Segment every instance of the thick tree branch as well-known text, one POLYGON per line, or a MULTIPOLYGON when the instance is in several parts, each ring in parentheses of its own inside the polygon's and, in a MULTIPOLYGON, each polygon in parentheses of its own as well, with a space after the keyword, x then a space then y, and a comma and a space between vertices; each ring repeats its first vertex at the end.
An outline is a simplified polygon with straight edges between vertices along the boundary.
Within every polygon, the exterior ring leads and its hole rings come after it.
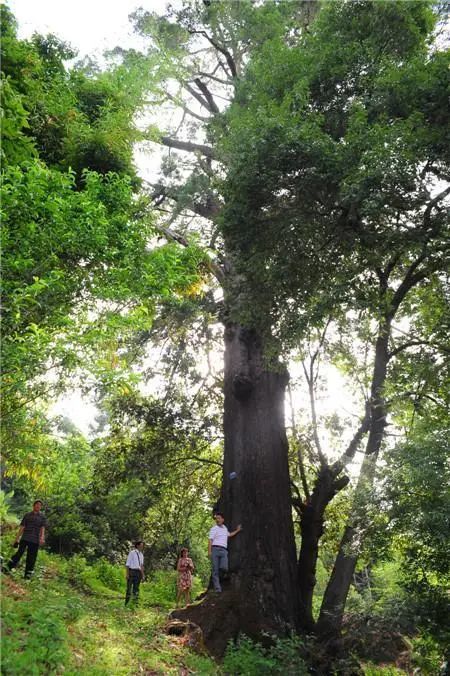
POLYGON ((202 82, 200 78, 195 78, 194 82, 200 90, 204 96, 206 100, 208 105, 208 109, 214 114, 220 113, 220 110, 215 102, 213 97, 207 86, 202 82))
POLYGON ((202 144, 195 143, 172 138, 167 136, 160 137, 160 142, 164 145, 168 147, 188 152, 199 153, 211 158, 214 159, 214 151, 212 147, 202 144))
MULTIPOLYGON (((219 213, 221 208, 220 204, 213 195, 209 195, 205 202, 191 202, 187 204, 184 204, 185 208, 191 211, 195 214, 209 220, 213 221, 219 213)), ((166 198, 168 198, 178 202, 180 198, 177 192, 173 187, 156 184, 150 184, 154 191, 151 197, 155 206, 160 206, 166 198)))
POLYGON ((184 87, 200 104, 202 106, 212 113, 213 112, 210 107, 207 100, 192 87, 187 83, 185 81, 183 84, 184 87))
MULTIPOLYGON (((190 245, 187 239, 179 233, 173 230, 169 226, 160 225, 155 228, 169 240, 175 241, 184 247, 189 247, 190 245)), ((226 276, 224 269, 217 262, 207 258, 206 263, 211 273, 222 286, 224 284, 226 276)))
POLYGON ((440 344, 433 343, 429 341, 423 340, 412 340, 407 342, 400 345, 389 352, 389 360, 395 356, 402 351, 410 347, 419 346, 426 346, 434 348, 447 354, 450 354, 450 348, 444 345, 440 344))
POLYGON ((425 210, 424 215, 423 221, 425 226, 428 227, 430 222, 431 214, 432 210, 448 195, 450 194, 450 186, 444 190, 437 194, 428 204, 425 210))
POLYGON ((199 71, 198 74, 199 76, 210 79, 219 83, 226 86, 231 84, 231 82, 218 77, 214 75, 215 70, 213 73, 208 73, 203 71, 199 71))
POLYGON ((180 234, 173 230, 167 226, 160 225, 155 228, 162 234, 170 241, 175 241, 184 247, 189 247, 189 242, 180 234))
POLYGON ((204 123, 208 122, 210 118, 199 114, 191 110, 183 101, 172 95, 166 92, 166 97, 178 106, 182 108, 184 112, 204 123))

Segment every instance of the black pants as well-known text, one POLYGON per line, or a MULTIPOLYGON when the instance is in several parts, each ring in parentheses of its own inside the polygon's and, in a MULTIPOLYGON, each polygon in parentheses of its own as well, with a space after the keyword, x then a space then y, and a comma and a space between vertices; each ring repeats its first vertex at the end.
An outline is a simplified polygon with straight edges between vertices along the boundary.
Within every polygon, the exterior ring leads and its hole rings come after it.
POLYGON ((134 600, 137 601, 139 594, 139 586, 142 578, 140 570, 130 569, 129 574, 127 581, 126 596, 125 601, 125 605, 127 605, 132 595, 134 600))
POLYGON ((27 548, 27 553, 24 578, 30 578, 34 568, 37 557, 39 547, 38 543, 29 542, 22 539, 19 544, 17 552, 16 552, 5 567, 10 570, 16 567, 25 551, 27 548))

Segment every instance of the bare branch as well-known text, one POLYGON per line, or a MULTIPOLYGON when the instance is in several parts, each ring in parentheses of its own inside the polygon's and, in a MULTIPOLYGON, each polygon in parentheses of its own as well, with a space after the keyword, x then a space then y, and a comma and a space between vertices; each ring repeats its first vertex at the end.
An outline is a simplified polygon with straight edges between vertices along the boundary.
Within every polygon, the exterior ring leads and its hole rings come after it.
POLYGON ((210 111, 214 114, 220 113, 220 110, 215 102, 213 97, 207 86, 202 82, 200 78, 195 78, 194 82, 200 90, 204 96, 207 102, 207 106, 210 111))
POLYGON ((209 117, 203 116, 193 111, 180 99, 166 92, 167 97, 174 103, 178 106, 182 108, 184 112, 204 123, 209 121, 209 117))
POLYGON ((318 430, 315 399, 313 366, 314 362, 314 358, 311 360, 309 374, 304 361, 302 361, 302 365, 308 387, 309 393, 312 422, 313 435, 314 441, 321 466, 324 467, 327 463, 321 447, 318 430))
POLYGON ((208 103, 201 94, 200 94, 192 87, 187 82, 183 82, 183 85, 186 90, 205 108, 210 112, 213 112, 210 107, 208 103))
MULTIPOLYGON (((213 73, 207 73, 203 71, 199 71, 199 76, 210 79, 219 83, 226 86, 231 84, 231 81, 227 80, 225 80, 214 75, 214 73, 217 68, 216 68, 213 73)), ((218 66, 220 65, 219 63, 218 66)))
POLYGON ((180 150, 188 152, 199 153, 211 158, 214 159, 214 151, 212 147, 205 145, 186 141, 182 141, 178 139, 171 138, 167 136, 160 137, 160 142, 164 145, 170 148, 174 148, 180 150))
POLYGON ((202 30, 199 31, 193 30, 188 32, 192 34, 199 34, 204 36, 213 47, 225 57, 227 64, 233 78, 237 77, 237 71, 235 63, 233 58, 230 52, 226 48, 221 46, 210 37, 206 31, 202 30))

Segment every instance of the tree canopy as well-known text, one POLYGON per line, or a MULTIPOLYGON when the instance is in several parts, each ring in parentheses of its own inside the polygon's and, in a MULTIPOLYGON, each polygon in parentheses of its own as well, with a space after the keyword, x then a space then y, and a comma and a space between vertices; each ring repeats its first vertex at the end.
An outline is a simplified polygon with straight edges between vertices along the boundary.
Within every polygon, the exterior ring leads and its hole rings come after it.
POLYGON ((219 656, 240 633, 258 641, 263 634, 313 634, 326 653, 350 618, 377 615, 376 604, 367 605, 367 587, 393 565, 398 586, 412 595, 402 621, 416 613, 417 624, 443 645, 447 635, 438 627, 446 611, 445 586, 448 572, 445 484, 449 402, 448 213, 450 186, 448 95, 449 52, 439 32, 444 11, 430 1, 362 0, 327 2, 193 0, 157 12, 139 9, 130 18, 145 47, 110 52, 102 69, 92 60, 76 61, 75 50, 52 35, 18 39, 16 22, 8 7, 2 7, 3 414, 4 488, 17 511, 37 490, 46 500, 52 524, 50 547, 61 554, 120 561, 128 540, 146 537, 149 568, 173 566, 180 546, 190 545, 205 584, 210 571, 203 544, 212 512, 220 508, 231 531, 240 522, 244 528, 230 544, 230 575, 220 599, 207 592, 202 602, 177 613, 177 617, 201 625, 208 648, 219 656), (99 413, 87 440, 71 421, 50 416, 50 405, 73 388, 94 394, 99 413), (340 370, 349 385, 348 400, 327 414, 320 405, 332 368, 340 370), (136 152, 153 151, 153 178, 145 180, 135 162, 136 152), (335 411, 346 403, 345 420, 335 411))

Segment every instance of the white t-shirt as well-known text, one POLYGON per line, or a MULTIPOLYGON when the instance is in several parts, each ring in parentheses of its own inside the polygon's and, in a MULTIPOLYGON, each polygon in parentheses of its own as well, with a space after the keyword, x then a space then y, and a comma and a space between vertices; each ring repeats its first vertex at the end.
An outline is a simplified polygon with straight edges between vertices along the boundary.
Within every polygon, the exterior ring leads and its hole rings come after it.
POLYGON ((130 551, 127 558, 126 565, 127 568, 140 570, 143 565, 144 561, 144 557, 143 553, 136 549, 130 551))
POLYGON ((227 548, 227 546, 229 531, 225 525, 220 526, 216 525, 210 529, 209 538, 212 542, 212 546, 219 546, 227 548))

